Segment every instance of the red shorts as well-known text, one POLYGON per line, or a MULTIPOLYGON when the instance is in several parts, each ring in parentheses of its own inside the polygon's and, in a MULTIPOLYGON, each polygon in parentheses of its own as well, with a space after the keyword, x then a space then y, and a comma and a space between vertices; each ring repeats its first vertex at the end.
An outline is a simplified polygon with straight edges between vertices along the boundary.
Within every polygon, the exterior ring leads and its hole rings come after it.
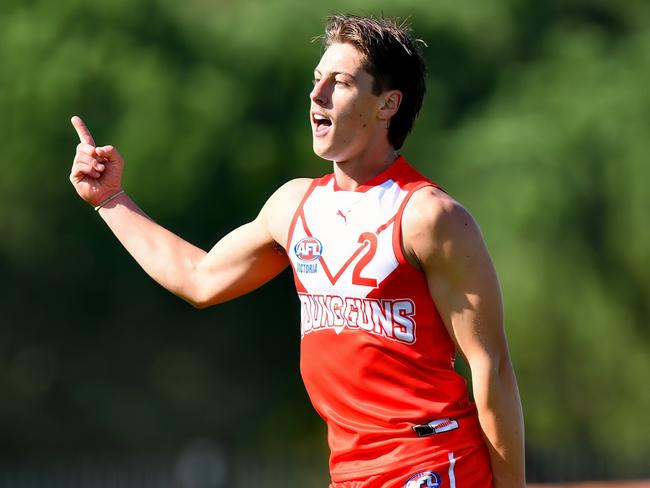
POLYGON ((447 452, 434 461, 424 465, 418 465, 392 469, 388 466, 386 472, 361 479, 340 481, 331 483, 329 488, 463 488, 467 487, 476 488, 493 488, 492 473, 487 448, 483 447, 455 452, 447 452))

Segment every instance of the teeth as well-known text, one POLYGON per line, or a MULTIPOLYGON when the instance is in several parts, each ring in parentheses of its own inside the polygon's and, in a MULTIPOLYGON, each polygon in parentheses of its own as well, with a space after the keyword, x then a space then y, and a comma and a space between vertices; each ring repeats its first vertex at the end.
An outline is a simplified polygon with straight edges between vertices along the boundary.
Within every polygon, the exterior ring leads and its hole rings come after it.
POLYGON ((321 121, 330 120, 320 114, 314 114, 314 120, 317 121, 321 121))

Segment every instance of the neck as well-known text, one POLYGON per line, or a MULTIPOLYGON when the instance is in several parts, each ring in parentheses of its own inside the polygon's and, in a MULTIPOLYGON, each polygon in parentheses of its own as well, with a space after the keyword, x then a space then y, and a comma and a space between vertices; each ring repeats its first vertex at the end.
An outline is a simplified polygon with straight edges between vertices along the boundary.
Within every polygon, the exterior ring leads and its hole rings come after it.
POLYGON ((398 154, 396 150, 389 146, 386 150, 364 157, 343 161, 334 161, 333 166, 334 174, 337 183, 340 188, 344 190, 353 191, 359 186, 385 171, 389 167, 397 160, 398 154))

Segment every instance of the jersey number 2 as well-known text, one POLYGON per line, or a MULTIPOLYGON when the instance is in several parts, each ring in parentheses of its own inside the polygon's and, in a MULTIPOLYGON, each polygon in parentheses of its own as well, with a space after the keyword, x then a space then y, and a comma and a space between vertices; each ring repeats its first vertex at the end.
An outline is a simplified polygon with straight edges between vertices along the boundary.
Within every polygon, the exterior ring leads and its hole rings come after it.
POLYGON ((367 249, 366 251, 359 260, 353 270, 352 279, 352 283, 355 285, 367 286, 375 288, 377 285, 377 280, 372 278, 362 277, 361 273, 363 270, 373 258, 377 250, 377 236, 370 232, 365 232, 360 235, 358 242, 363 244, 368 243, 367 249))

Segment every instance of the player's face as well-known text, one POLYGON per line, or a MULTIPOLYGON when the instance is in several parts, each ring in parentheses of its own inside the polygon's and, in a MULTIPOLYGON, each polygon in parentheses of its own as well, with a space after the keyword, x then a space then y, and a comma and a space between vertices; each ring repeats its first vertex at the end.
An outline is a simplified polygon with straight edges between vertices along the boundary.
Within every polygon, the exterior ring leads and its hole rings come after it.
POLYGON ((386 123, 378 118, 379 96, 372 93, 373 77, 363 67, 364 56, 351 44, 337 43, 331 45, 325 52, 314 72, 314 88, 310 94, 311 104, 310 112, 314 153, 325 159, 340 162, 351 160, 363 154, 377 137, 381 136, 381 129, 386 123))

